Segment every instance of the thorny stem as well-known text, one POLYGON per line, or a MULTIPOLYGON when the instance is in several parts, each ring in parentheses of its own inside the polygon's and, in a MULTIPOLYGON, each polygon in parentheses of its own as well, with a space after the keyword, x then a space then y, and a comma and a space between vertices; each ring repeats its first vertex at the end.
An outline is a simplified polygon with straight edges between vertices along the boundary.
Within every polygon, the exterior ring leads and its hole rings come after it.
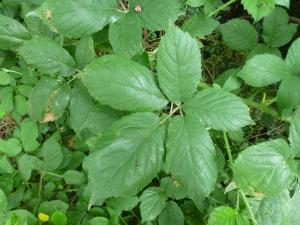
MULTIPOLYGON (((239 189, 239 191, 245 204, 249 214, 251 220, 253 224, 254 225, 258 225, 257 221, 256 220, 250 205, 245 193, 243 190, 239 189)), ((233 159, 230 146, 228 139, 227 134, 226 132, 223 132, 224 142, 225 142, 225 146, 228 156, 231 169, 232 171, 233 167, 233 159)))
POLYGON ((207 16, 212 16, 219 12, 220 11, 221 11, 227 7, 228 6, 235 2, 237 0, 231 0, 225 3, 215 10, 208 14, 210 15, 207 16))

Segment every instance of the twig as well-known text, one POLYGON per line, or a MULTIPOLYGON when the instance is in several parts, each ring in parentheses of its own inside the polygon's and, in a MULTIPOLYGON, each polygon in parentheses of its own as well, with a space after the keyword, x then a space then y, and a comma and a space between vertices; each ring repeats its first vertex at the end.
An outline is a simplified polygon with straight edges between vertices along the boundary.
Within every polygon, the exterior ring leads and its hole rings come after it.
POLYGON ((300 18, 295 17, 291 16, 289 17, 291 22, 297 23, 300 24, 300 18))
POLYGON ((124 12, 128 12, 128 9, 127 9, 122 1, 123 0, 119 0, 119 2, 121 6, 124 11, 124 12))

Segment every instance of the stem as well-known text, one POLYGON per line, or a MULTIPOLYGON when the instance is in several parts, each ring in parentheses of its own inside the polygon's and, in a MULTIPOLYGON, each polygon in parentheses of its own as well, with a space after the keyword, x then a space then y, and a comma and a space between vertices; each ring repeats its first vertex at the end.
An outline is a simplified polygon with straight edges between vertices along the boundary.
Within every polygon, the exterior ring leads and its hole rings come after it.
POLYGON ((282 119, 279 115, 275 110, 271 109, 266 106, 262 104, 257 103, 250 99, 243 99, 244 102, 250 107, 258 109, 263 112, 272 116, 278 119, 282 119))
POLYGON ((224 130, 223 135, 223 136, 225 144, 225 148, 227 152, 228 156, 231 169, 233 169, 233 159, 230 146, 229 143, 227 135, 227 134, 224 130))
POLYGON ((164 123, 171 117, 180 109, 181 109, 181 106, 177 106, 172 112, 171 110, 169 114, 167 114, 169 115, 165 117, 158 125, 160 125, 164 123))
POLYGON ((245 204, 247 209, 250 216, 251 222, 252 220, 253 225, 258 225, 258 224, 256 220, 250 205, 246 196, 244 192, 245 191, 240 190, 239 191, 241 194, 243 200, 245 204))
MULTIPOLYGON (((248 200, 243 190, 239 189, 239 191, 241 194, 243 200, 245 204, 249 214, 251 220, 253 224, 254 225, 258 225, 248 200)), ((224 142, 225 142, 225 146, 229 159, 229 161, 231 169, 233 169, 233 159, 230 146, 228 139, 227 134, 226 132, 223 132, 224 142)))
POLYGON ((55 177, 64 178, 63 176, 58 174, 46 171, 44 171, 42 172, 46 175, 50 175, 55 177))
POLYGON ((208 14, 210 15, 207 16, 212 16, 217 13, 221 11, 228 6, 235 2, 237 0, 231 0, 225 3, 215 10, 208 14))

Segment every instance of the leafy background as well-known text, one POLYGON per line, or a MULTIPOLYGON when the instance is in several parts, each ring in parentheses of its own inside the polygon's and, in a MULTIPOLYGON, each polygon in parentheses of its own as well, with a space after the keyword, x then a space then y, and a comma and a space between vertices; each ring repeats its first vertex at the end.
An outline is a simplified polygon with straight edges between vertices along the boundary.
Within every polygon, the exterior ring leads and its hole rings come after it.
POLYGON ((300 190, 299 183, 300 131, 300 112, 297 108, 300 102, 300 77, 299 1, 279 0, 185 0, 129 0, 3 0, 0 4, 0 191, 0 225, 31 225, 42 224, 65 225, 127 225, 132 224, 157 225, 299 225, 300 190))

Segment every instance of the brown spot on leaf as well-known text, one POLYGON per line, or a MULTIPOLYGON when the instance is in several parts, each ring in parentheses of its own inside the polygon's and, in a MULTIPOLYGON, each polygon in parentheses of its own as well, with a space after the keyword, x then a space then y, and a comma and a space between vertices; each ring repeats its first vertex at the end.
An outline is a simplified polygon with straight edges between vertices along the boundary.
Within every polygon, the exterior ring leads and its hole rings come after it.
POLYGON ((55 116, 52 114, 54 113, 48 112, 44 115, 43 122, 46 123, 51 122, 55 120, 55 116))

